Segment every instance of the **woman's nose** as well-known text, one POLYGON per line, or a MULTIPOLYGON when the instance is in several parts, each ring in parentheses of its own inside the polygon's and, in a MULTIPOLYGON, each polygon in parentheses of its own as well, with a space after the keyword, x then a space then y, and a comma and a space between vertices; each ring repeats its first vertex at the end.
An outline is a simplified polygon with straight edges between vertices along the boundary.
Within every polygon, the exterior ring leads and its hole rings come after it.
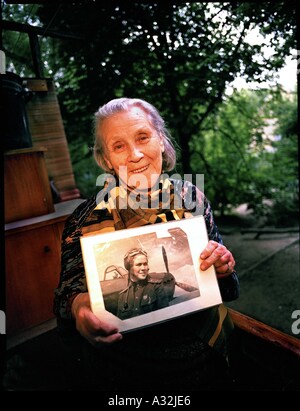
POLYGON ((139 147, 135 146, 131 146, 130 149, 130 160, 133 161, 137 161, 141 159, 144 155, 140 150, 139 147))

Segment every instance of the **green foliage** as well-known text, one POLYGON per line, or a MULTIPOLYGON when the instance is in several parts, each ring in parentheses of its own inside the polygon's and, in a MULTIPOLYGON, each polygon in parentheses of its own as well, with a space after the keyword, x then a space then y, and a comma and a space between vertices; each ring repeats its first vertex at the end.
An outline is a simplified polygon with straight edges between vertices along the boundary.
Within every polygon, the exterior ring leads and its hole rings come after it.
POLYGON ((202 135, 196 135, 191 141, 191 146, 193 153, 191 164, 195 173, 205 170, 205 192, 213 204, 213 208, 218 209, 223 213, 245 202, 251 210, 258 216, 265 216, 270 224, 282 224, 287 222, 286 216, 296 217, 298 210, 298 148, 296 132, 297 116, 297 104, 295 94, 286 95, 277 91, 272 94, 269 90, 251 91, 242 90, 241 92, 236 92, 221 105, 218 113, 208 117, 205 126, 207 131, 203 130, 202 135))
POLYGON ((70 153, 73 165, 73 169, 76 182, 81 194, 84 198, 88 197, 93 194, 96 194, 99 189, 96 186, 95 182, 98 175, 102 173, 92 156, 92 150, 93 146, 86 143, 83 138, 79 138, 70 144, 70 153))
POLYGON ((271 221, 280 224, 291 224, 292 221, 299 221, 299 164, 298 160, 299 156, 298 148, 297 125, 297 97, 295 93, 293 96, 282 97, 274 106, 274 115, 278 118, 276 130, 275 131, 281 138, 273 143, 273 146, 275 151, 272 159, 273 173, 274 179, 277 183, 273 185, 272 197, 274 204, 270 217, 271 221), (287 220, 287 214, 289 217, 287 220))
MULTIPOLYGON (((5 31, 3 34, 3 50, 6 54, 7 70, 14 72, 24 77, 28 77, 33 76, 34 72, 29 43, 29 38, 27 34, 13 31, 5 31)), ((41 5, 37 4, 12 4, 3 6, 2 17, 7 20, 19 22, 25 24, 33 24, 38 22, 37 12, 41 5)))
MULTIPOLYGON (((258 214, 268 213, 265 203, 271 200, 274 205, 284 205, 290 185, 294 188, 295 155, 294 108, 285 110, 286 101, 283 102, 282 111, 268 91, 254 93, 240 92, 228 98, 225 93, 227 86, 239 75, 249 81, 263 82, 274 77, 293 48, 296 49, 296 7, 294 2, 228 2, 224 3, 198 2, 185 3, 175 2, 106 1, 99 2, 44 4, 34 8, 35 21, 48 29, 77 34, 82 40, 42 38, 40 42, 46 75, 53 77, 56 82, 57 90, 77 183, 84 196, 94 192, 98 172, 90 148, 93 144, 92 118, 98 107, 112 98, 123 96, 145 98, 160 110, 179 147, 177 173, 205 173, 205 191, 215 207, 223 212, 241 203, 248 203, 258 214), (284 137, 276 143, 268 142, 276 151, 268 153, 263 132, 266 118, 278 118, 278 133, 284 137), (255 28, 264 38, 251 45, 246 36, 255 28), (282 182, 285 167, 289 169, 290 183, 282 182), (272 56, 265 54, 265 45, 274 47, 272 56)), ((4 18, 30 23, 30 5, 6 5, 3 9, 4 18), (13 9, 13 18, 9 11, 13 9)), ((19 51, 13 58, 18 73, 26 73, 30 64, 22 60, 26 53, 19 51)), ((8 37, 16 34, 5 31, 4 44, 7 50, 16 39, 8 37)), ((294 200, 286 202, 293 208, 294 200)))

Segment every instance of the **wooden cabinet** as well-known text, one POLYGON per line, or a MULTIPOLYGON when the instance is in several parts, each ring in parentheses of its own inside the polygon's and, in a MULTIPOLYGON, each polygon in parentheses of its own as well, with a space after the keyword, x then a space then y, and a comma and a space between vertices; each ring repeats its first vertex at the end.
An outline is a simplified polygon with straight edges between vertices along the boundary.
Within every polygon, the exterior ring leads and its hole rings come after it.
POLYGON ((53 300, 53 289, 58 285, 59 265, 59 230, 56 224, 27 231, 16 234, 8 235, 6 239, 6 263, 7 284, 6 296, 7 310, 7 332, 12 332, 35 325, 47 320, 53 316, 51 307, 53 300))
POLYGON ((36 149, 30 148, 28 149, 23 149, 6 152, 4 158, 4 173, 5 177, 4 182, 5 218, 6 223, 32 217, 42 215, 53 212, 54 208, 48 175, 47 173, 43 149, 36 149))
POLYGON ((60 270, 61 236, 66 219, 83 200, 76 199, 56 204, 54 212, 46 215, 6 224, 5 229, 6 285, 6 329, 9 336, 40 324, 54 317, 52 310, 53 306, 54 290, 58 285, 60 270))

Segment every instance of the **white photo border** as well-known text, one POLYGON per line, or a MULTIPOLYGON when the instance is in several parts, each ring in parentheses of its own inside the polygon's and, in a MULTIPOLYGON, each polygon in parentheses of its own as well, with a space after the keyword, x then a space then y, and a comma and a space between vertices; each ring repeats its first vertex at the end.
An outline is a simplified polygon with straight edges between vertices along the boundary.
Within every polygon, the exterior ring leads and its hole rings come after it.
POLYGON ((190 314, 222 303, 222 301, 215 270, 213 266, 205 271, 200 270, 200 255, 202 251, 208 243, 208 239, 204 216, 195 216, 195 217, 155 224, 152 224, 140 227, 98 234, 91 233, 80 238, 81 245, 91 306, 92 311, 97 317, 114 325, 122 332, 132 331, 139 328, 149 326, 190 314), (121 240, 128 241, 128 238, 150 233, 156 233, 157 237, 169 236, 168 230, 172 228, 181 228, 187 235, 191 254, 200 292, 200 296, 144 314, 123 320, 106 310, 102 293, 96 261, 94 246, 98 244, 102 244, 117 240, 121 240))

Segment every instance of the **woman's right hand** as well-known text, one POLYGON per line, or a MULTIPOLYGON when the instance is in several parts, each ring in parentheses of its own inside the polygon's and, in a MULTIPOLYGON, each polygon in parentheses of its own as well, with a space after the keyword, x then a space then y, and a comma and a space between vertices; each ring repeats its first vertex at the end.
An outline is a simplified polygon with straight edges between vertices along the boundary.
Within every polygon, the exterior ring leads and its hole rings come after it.
POLYGON ((76 327, 79 333, 91 343, 95 347, 99 347, 105 345, 111 344, 122 339, 122 334, 119 333, 117 328, 106 322, 101 321, 99 318, 94 315, 92 311, 90 306, 90 302, 88 293, 79 293, 74 299, 71 307, 72 315, 76 322, 76 327))

